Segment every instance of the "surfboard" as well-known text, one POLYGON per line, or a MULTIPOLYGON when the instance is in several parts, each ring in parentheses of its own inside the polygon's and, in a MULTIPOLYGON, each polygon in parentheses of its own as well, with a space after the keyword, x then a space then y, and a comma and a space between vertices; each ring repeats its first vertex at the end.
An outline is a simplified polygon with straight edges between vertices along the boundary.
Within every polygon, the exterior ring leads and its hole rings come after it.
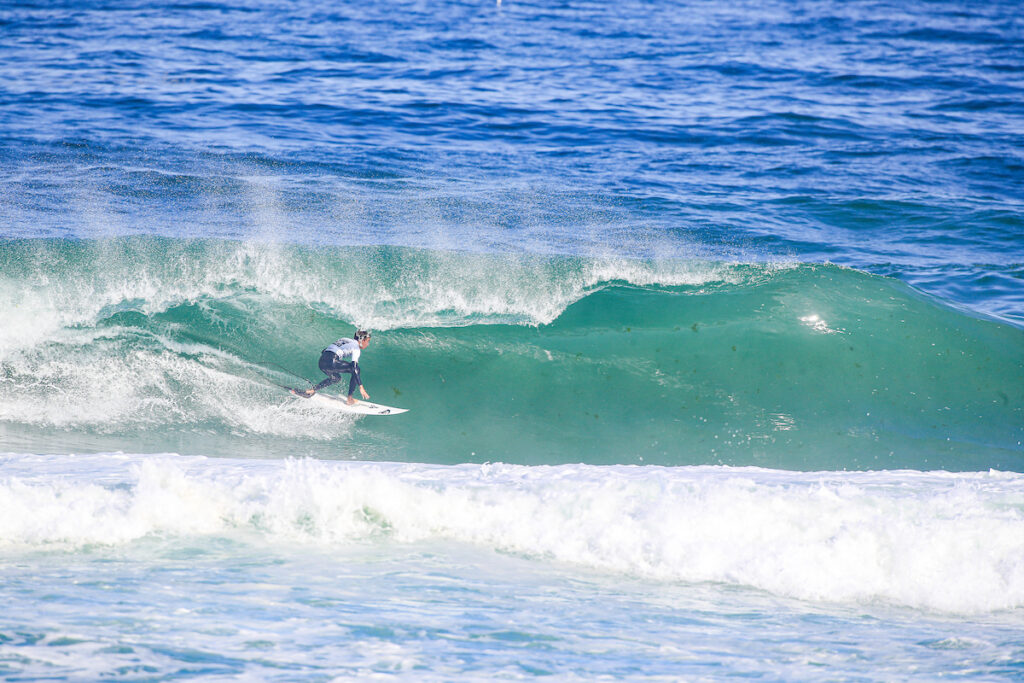
POLYGON ((304 400, 309 401, 319 406, 335 409, 343 412, 366 415, 395 415, 409 411, 407 409, 392 407, 361 400, 352 405, 345 403, 347 398, 320 393, 315 394, 311 397, 300 396, 296 390, 289 388, 290 392, 304 400))

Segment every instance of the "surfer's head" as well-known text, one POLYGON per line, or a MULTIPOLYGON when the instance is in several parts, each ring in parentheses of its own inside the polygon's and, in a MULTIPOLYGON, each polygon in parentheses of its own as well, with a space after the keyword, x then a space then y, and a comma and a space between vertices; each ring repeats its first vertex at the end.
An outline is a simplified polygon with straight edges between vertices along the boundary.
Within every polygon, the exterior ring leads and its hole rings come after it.
POLYGON ((354 339, 359 343, 360 348, 365 349, 369 343, 371 336, 371 332, 367 330, 357 330, 354 335, 354 339))

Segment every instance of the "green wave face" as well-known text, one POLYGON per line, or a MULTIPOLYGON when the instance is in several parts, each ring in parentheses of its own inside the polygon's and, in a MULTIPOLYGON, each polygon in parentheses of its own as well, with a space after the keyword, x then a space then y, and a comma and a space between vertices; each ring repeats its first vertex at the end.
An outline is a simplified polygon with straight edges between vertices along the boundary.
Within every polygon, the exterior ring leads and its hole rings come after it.
POLYGON ((0 243, 0 309, 7 323, 0 332, 0 435, 8 450, 127 450, 281 457, 287 455, 436 462, 727 464, 810 470, 903 468, 963 470, 1024 468, 1024 336, 1019 329, 938 305, 899 282, 832 266, 729 265, 703 262, 492 255, 390 248, 315 249, 265 244, 140 238, 82 242, 36 240, 0 243), (285 370, 318 380, 318 351, 358 325, 376 330, 360 365, 372 400, 412 410, 390 418, 351 418, 287 396, 275 383, 297 383, 285 370))

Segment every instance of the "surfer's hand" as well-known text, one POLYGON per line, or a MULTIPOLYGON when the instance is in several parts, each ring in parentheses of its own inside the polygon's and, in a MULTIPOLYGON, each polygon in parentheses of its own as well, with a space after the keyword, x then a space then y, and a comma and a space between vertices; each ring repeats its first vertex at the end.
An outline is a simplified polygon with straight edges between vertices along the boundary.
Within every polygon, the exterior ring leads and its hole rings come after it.
POLYGON ((360 392, 364 400, 367 400, 371 397, 369 395, 361 385, 360 388, 360 392))

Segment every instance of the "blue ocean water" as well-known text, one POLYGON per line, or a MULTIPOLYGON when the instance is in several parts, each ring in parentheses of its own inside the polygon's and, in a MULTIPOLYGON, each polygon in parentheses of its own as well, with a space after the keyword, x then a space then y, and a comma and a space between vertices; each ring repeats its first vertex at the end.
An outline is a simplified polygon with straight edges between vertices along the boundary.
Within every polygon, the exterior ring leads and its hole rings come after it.
POLYGON ((1024 18, 1012 1, 544 2, 137 2, 13 2, 0 5, 0 591, 0 672, 11 680, 466 678, 787 679, 1020 678, 1024 673, 1024 69, 1024 18), (319 349, 359 325, 376 331, 362 370, 373 400, 411 409, 391 418, 350 418, 291 399, 276 385, 316 380, 319 349))

